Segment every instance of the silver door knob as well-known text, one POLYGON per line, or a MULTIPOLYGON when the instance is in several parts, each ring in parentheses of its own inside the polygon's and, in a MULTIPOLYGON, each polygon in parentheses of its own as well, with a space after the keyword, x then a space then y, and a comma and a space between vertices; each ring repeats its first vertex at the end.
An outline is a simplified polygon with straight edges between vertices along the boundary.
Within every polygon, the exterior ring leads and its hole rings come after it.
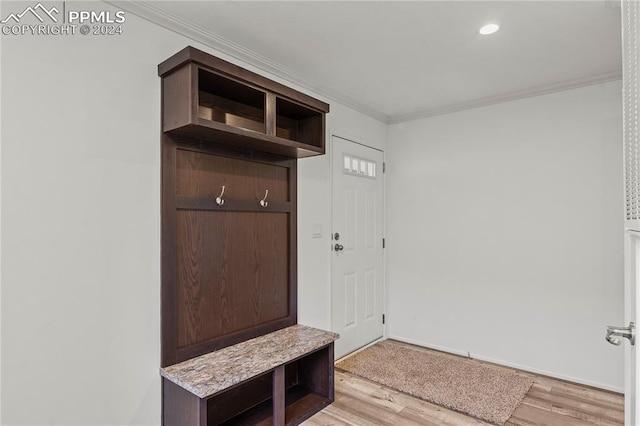
POLYGON ((340 244, 336 243, 334 246, 334 250, 337 251, 342 251, 344 248, 344 246, 340 244))
POLYGON ((628 327, 623 327, 607 326, 606 340, 610 343, 617 346, 621 344, 621 340, 615 336, 626 338, 630 340, 631 345, 635 344, 635 322, 630 322, 628 327))

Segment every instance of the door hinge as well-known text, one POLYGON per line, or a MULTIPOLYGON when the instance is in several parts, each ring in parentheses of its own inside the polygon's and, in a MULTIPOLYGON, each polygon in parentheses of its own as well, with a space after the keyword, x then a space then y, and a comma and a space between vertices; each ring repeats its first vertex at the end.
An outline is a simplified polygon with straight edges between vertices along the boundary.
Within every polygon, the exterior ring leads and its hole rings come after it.
POLYGON ((382 314, 382 324, 385 324, 385 314, 382 314))
POLYGON ((386 243, 385 238, 383 238, 382 241, 382 247, 384 250, 386 243))
POLYGON ((382 165, 382 172, 385 173, 386 173, 386 162, 383 162, 382 165))

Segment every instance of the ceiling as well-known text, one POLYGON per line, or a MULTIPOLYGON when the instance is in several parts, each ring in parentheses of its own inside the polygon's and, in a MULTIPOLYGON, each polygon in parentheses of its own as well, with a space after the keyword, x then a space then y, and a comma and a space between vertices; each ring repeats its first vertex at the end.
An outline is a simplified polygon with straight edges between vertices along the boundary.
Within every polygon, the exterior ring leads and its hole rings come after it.
POLYGON ((617 79, 621 76, 621 42, 620 9, 616 2, 596 1, 408 1, 346 1, 340 2, 319 1, 278 2, 158 1, 138 3, 134 12, 240 59, 389 123, 398 122, 528 96, 617 79), (500 32, 483 37, 477 31, 488 21, 500 24, 500 32))

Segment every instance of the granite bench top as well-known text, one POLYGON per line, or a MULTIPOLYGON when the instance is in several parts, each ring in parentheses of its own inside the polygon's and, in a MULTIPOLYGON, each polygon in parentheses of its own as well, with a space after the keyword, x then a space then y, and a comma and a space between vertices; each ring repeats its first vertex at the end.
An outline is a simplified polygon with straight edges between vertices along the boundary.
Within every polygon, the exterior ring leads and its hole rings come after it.
POLYGON ((323 347, 338 339, 338 334, 298 324, 227 347, 177 364, 159 369, 161 376, 182 387, 200 398, 206 398, 242 382, 262 374, 323 347))

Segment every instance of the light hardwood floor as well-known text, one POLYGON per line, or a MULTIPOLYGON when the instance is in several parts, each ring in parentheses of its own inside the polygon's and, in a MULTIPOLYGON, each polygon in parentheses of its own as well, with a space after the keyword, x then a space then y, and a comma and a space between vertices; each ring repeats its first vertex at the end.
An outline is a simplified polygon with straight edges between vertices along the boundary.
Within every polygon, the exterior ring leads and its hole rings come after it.
MULTIPOLYGON (((336 370, 335 383, 335 402, 302 424, 306 426, 352 425, 363 426, 460 425, 489 425, 489 424, 457 412, 418 399, 351 374, 336 370)), ((623 395, 613 393, 520 371, 517 373, 533 377, 534 383, 519 406, 508 421, 507 426, 541 425, 560 426, 589 425, 624 425, 623 395)), ((516 370, 483 362, 476 361, 499 369, 516 370)))

